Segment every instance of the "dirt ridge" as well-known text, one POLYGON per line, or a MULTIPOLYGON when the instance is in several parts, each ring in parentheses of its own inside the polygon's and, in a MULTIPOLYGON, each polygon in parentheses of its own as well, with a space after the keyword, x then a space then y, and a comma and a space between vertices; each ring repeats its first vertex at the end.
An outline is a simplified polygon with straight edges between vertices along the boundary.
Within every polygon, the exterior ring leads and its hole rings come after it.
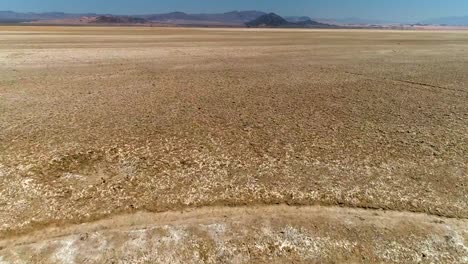
POLYGON ((179 212, 152 213, 144 212, 116 216, 90 223, 75 225, 63 228, 53 227, 24 236, 6 240, 0 242, 0 259, 6 263, 20 261, 46 263, 52 262, 65 263, 126 263, 188 263, 280 263, 286 261, 301 263, 461 263, 468 259, 467 234, 468 220, 444 219, 438 217, 405 212, 392 212, 338 207, 271 205, 252 207, 230 207, 200 208, 179 212))
MULTIPOLYGON (((0 248, 5 247, 5 241, 11 241, 17 239, 22 239, 38 233, 48 233, 49 230, 58 230, 59 233, 65 230, 83 228, 83 225, 94 225, 98 223, 111 221, 116 218, 125 218, 134 215, 143 214, 152 215, 156 217, 167 218, 172 218, 177 215, 184 215, 185 219, 190 218, 190 215, 194 215, 206 212, 221 212, 226 211, 235 212, 252 210, 269 211, 276 209, 285 210, 317 210, 332 211, 342 213, 350 213, 355 214, 366 213, 390 215, 398 217, 402 216, 414 218, 430 218, 439 223, 445 220, 466 222, 468 226, 468 218, 450 217, 422 212, 418 212, 399 210, 388 210, 379 208, 359 207, 336 206, 316 205, 291 205, 284 203, 279 204, 271 204, 239 206, 205 206, 182 209, 183 210, 170 210, 158 212, 153 212, 145 210, 141 210, 130 213, 125 213, 112 215, 91 221, 74 224, 54 224, 46 225, 42 228, 29 231, 25 233, 21 233, 17 235, 12 235, 0 242, 0 248)), ((63 233, 49 238, 57 238, 75 233, 63 233)), ((9 246, 22 245, 26 243, 12 244, 9 242, 9 246)))

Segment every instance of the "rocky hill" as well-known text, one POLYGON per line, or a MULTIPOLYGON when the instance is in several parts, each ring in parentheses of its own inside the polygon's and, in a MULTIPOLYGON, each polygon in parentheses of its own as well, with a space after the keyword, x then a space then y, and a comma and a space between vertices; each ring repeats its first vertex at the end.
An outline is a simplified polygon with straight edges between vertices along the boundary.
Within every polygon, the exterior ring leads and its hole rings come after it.
POLYGON ((261 16, 245 24, 249 27, 278 27, 287 26, 295 23, 290 22, 278 15, 274 13, 270 13, 261 16))
POLYGON ((245 24, 248 27, 270 27, 275 28, 273 27, 286 28, 332 28, 336 26, 320 23, 312 20, 308 18, 306 19, 299 20, 296 22, 291 22, 280 16, 274 13, 270 13, 261 16, 245 24))

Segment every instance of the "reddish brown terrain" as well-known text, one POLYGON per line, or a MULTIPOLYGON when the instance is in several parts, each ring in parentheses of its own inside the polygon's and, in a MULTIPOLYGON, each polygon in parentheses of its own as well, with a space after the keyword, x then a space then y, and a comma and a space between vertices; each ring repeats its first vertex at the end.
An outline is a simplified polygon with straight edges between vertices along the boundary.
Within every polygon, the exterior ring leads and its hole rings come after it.
POLYGON ((215 29, 95 27, 11 27, 0 27, 0 263, 400 263, 468 263, 468 33, 464 31, 422 31, 215 29))

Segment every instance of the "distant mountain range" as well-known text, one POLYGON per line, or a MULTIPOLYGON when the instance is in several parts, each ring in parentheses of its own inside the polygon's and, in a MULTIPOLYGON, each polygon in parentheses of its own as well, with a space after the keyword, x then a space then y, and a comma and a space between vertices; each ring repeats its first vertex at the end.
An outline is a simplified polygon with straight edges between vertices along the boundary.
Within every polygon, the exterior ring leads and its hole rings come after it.
POLYGON ((388 24, 392 23, 392 22, 380 20, 370 19, 351 17, 347 18, 335 19, 324 19, 326 18, 320 19, 315 19, 323 23, 329 23, 341 25, 377 25, 388 24))
POLYGON ((433 19, 422 21, 421 24, 443 25, 452 26, 468 26, 468 16, 461 16, 459 17, 446 17, 433 19))
POLYGON ((265 14, 264 12, 256 11, 234 11, 225 13, 213 14, 189 14, 181 12, 176 12, 161 14, 152 14, 125 16, 120 15, 102 14, 89 13, 77 14, 72 14, 59 12, 41 13, 21 13, 10 11, 0 11, 0 22, 22 22, 41 21, 43 22, 52 20, 56 21, 61 20, 79 19, 83 17, 96 17, 96 19, 86 20, 86 21, 108 23, 120 23, 136 21, 139 23, 143 21, 148 22, 166 23, 185 24, 217 24, 242 25, 247 22, 255 19, 265 14))
POLYGON ((41 13, 20 13, 9 11, 0 11, 0 22, 29 22, 59 24, 136 24, 155 23, 177 25, 196 25, 205 26, 216 25, 220 26, 224 25, 237 26, 264 27, 331 27, 330 25, 317 22, 312 20, 308 17, 289 17, 285 19, 278 15, 273 13, 268 14, 260 11, 235 11, 223 13, 211 14, 190 14, 182 12, 175 12, 160 14, 149 14, 128 16, 124 15, 97 14, 93 13, 79 14, 71 14, 59 12, 41 13))
POLYGON ((7 21, 13 21, 22 22, 42 20, 66 19, 72 18, 89 17, 94 16, 98 16, 98 14, 91 13, 83 14, 71 14, 60 12, 35 13, 21 13, 10 11, 0 11, 0 21, 4 22, 7 21))
POLYGON ((247 22, 255 19, 265 14, 264 12, 256 11, 233 11, 231 12, 215 14, 189 14, 181 12, 174 12, 165 14, 143 15, 138 17, 146 19, 153 22, 164 22, 169 23, 175 21, 191 21, 208 22, 206 21, 214 22, 232 24, 243 24, 247 22))
POLYGON ((141 24, 149 22, 146 19, 142 18, 135 17, 121 16, 115 16, 105 15, 103 16, 98 16, 94 18, 89 20, 88 23, 109 24, 141 24))
POLYGON ((274 13, 268 13, 270 14, 265 14, 251 21, 244 24, 249 27, 263 27, 294 28, 331 28, 336 26, 321 23, 314 21, 307 17, 303 17, 293 18, 289 17, 289 21, 286 19, 274 13))
POLYGON ((377 24, 375 25, 384 24, 388 24, 391 22, 386 21, 369 19, 359 18, 355 18, 353 17, 337 19, 329 18, 315 18, 313 19, 307 16, 285 16, 287 17, 283 17, 290 22, 299 22, 309 20, 313 20, 321 23, 339 25, 366 25, 377 24))
MULTIPOLYGON (((271 15, 264 12, 255 11, 235 11, 223 13, 207 14, 190 14, 182 12, 176 12, 157 14, 131 15, 133 16, 123 15, 84 13, 75 14, 59 12, 33 13, 35 12, 24 13, 9 11, 0 11, 0 23, 8 23, 31 22, 64 24, 73 23, 71 24, 98 23, 107 24, 118 23, 123 24, 156 23, 176 25, 194 25, 243 26, 247 23, 266 15, 271 15)), ((357 18, 329 19, 316 18, 312 19, 306 16, 287 16, 283 18, 286 22, 282 21, 277 21, 271 17, 273 23, 281 23, 280 27, 320 27, 324 25, 355 26, 364 25, 362 26, 396 24, 396 22, 389 22, 369 19, 357 18)), ((463 17, 449 17, 432 19, 419 22, 418 24, 428 25, 468 26, 468 16, 463 17)))

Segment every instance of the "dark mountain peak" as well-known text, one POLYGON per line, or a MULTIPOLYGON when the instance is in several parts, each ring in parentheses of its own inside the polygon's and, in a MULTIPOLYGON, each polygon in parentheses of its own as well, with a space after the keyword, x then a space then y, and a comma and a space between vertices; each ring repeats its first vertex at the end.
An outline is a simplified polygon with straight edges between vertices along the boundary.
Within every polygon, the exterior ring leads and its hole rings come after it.
POLYGON ((284 18, 279 15, 275 13, 272 12, 265 15, 265 16, 277 19, 286 21, 284 18))
POLYGON ((233 11, 229 12, 218 15, 219 18, 222 18, 226 20, 233 21, 247 22, 257 18, 265 14, 264 12, 256 11, 233 11))
POLYGON ((182 12, 177 12, 179 11, 175 12, 174 12, 162 14, 155 14, 147 16, 145 18, 152 21, 161 21, 180 20, 194 20, 198 19, 193 17, 195 16, 182 12))
POLYGON ((275 27, 298 28, 332 28, 336 26, 321 23, 314 21, 307 17, 303 17, 303 18, 296 22, 292 22, 288 21, 282 17, 274 13, 270 13, 261 16, 247 23, 246 22, 246 26, 251 27, 275 27))
POLYGON ((167 13, 167 15, 179 15, 183 16, 187 15, 187 13, 178 11, 173 12, 167 13))
POLYGON ((91 23, 110 24, 138 24, 147 22, 148 21, 142 18, 123 16, 122 16, 102 15, 95 18, 91 23))
POLYGON ((269 13, 261 16, 245 24, 248 26, 251 27, 277 27, 286 26, 290 23, 289 22, 280 16, 274 13, 269 13))

